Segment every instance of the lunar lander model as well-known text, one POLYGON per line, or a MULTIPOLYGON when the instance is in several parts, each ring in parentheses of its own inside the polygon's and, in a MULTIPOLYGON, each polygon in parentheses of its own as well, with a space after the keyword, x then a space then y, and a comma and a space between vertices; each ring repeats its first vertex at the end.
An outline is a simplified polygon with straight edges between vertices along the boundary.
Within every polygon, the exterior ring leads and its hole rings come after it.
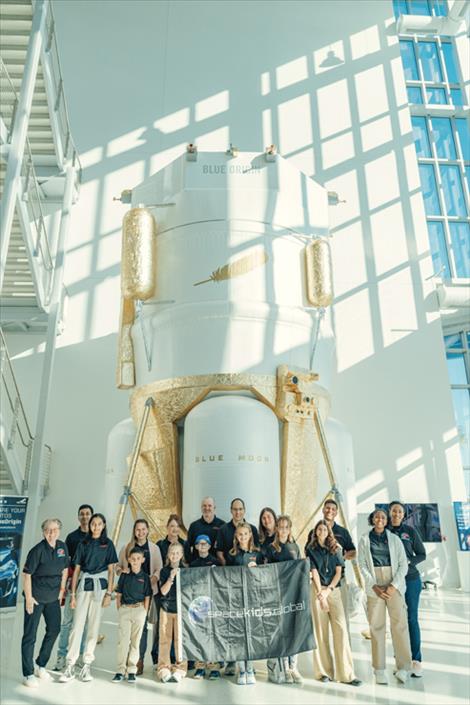
POLYGON ((116 540, 121 530, 125 507, 130 504, 133 514, 148 518, 153 536, 163 536, 169 513, 181 514, 186 525, 199 515, 201 497, 214 496, 220 516, 228 518, 230 499, 241 496, 247 503, 247 518, 254 522, 261 507, 267 505, 292 516, 295 536, 302 542, 320 502, 335 484, 333 464, 344 493, 354 484, 351 444, 347 430, 330 416, 330 384, 335 365, 335 342, 331 324, 332 280, 328 222, 328 191, 270 148, 263 154, 236 152, 199 152, 190 144, 187 152, 122 196, 133 206, 125 216, 123 226, 121 291, 122 305, 117 368, 117 387, 130 390, 131 417, 113 428, 108 439, 106 502, 110 517, 119 509, 113 535, 116 540), (319 483, 320 469, 326 465, 327 473, 319 483))

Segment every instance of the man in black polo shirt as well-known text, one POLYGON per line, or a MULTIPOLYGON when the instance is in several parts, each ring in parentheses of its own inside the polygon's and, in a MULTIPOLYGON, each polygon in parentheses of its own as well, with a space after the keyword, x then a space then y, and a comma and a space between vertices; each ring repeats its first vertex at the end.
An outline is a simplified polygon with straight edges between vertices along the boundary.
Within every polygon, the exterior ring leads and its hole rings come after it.
POLYGON ((62 525, 59 519, 46 519, 42 524, 44 539, 29 551, 23 570, 23 578, 25 602, 24 631, 21 646, 24 683, 27 687, 38 687, 38 679, 47 680, 51 678, 45 668, 60 630, 61 617, 60 602, 64 593, 69 563, 69 556, 66 544, 58 539, 62 525), (35 640, 41 615, 43 615, 46 623, 46 631, 35 666, 33 660, 35 640))
POLYGON ((216 506, 213 497, 204 497, 201 502, 201 508, 202 516, 191 523, 188 530, 187 543, 187 561, 190 563, 199 556, 195 548, 196 538, 202 534, 207 535, 210 539, 210 552, 215 556, 215 546, 219 528, 226 523, 215 515, 216 506))
MULTIPOLYGON (((231 501, 230 509, 232 516, 232 520, 222 525, 218 531, 216 542, 216 556, 222 565, 226 565, 228 553, 233 547, 234 536, 236 527, 241 523, 245 521, 245 516, 246 510, 244 501, 240 498, 236 498, 231 501)), ((255 526, 250 524, 252 530, 254 543, 257 546, 259 546, 259 539, 258 532, 255 526)))
MULTIPOLYGON (((61 672, 65 669, 69 637, 73 622, 73 617, 74 613, 70 606, 71 593, 70 595, 71 580, 75 564, 74 558, 78 544, 82 542, 88 535, 88 527, 89 521, 94 512, 93 507, 88 504, 82 504, 78 509, 78 513, 79 527, 68 534, 65 540, 70 558, 70 564, 65 597, 62 624, 59 638, 57 654, 57 660, 53 671, 61 672)), ((80 654, 83 654, 84 648, 86 641, 87 630, 85 625, 82 640, 80 654)))

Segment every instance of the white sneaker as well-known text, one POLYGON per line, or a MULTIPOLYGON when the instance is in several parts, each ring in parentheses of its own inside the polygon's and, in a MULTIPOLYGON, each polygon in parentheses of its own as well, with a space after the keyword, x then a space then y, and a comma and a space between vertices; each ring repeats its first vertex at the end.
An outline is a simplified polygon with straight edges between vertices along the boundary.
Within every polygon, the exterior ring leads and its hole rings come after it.
POLYGON ((66 658, 63 656, 57 656, 57 660, 55 665, 53 669, 53 671, 58 672, 60 672, 64 670, 66 666, 66 658))
POLYGON ((36 664, 34 670, 34 675, 38 678, 45 681, 49 681, 52 680, 52 677, 44 667, 41 667, 36 664))
POLYGON ((294 681, 291 669, 286 669, 285 674, 285 683, 288 684, 293 684, 294 682, 294 681))
POLYGON ((183 677, 182 673, 176 671, 172 673, 171 677, 171 681, 173 682, 180 683, 183 677))
POLYGON ((247 681, 246 674, 246 672, 242 671, 240 671, 238 675, 237 682, 238 685, 246 685, 247 681))
POLYGON ((256 684, 256 679, 255 674, 253 670, 250 670, 246 672, 246 684, 249 685, 256 684))
POLYGON ((388 681, 386 673, 384 670, 378 670, 376 671, 375 672, 375 680, 376 684, 383 685, 387 685, 388 681))
POLYGON ((291 669, 291 673, 294 683, 299 684, 303 684, 303 678, 297 668, 293 668, 295 669, 291 669))
POLYGON ((407 671, 403 669, 401 669, 396 671, 395 676, 401 683, 406 683, 408 679, 409 675, 407 671))
POLYGON ((65 670, 61 675, 59 679, 59 682, 64 683, 69 681, 75 678, 75 670, 74 665, 70 664, 68 664, 65 669, 65 670))
POLYGON ((81 670, 79 675, 79 679, 84 682, 88 682, 93 680, 93 676, 91 674, 90 664, 84 664, 84 665, 81 670))
POLYGON ((417 661, 413 661, 411 673, 412 677, 419 678, 423 677, 422 665, 421 662, 417 661))
POLYGON ((162 670, 159 675, 159 679, 161 683, 166 683, 170 681, 172 677, 171 671, 168 669, 162 669, 162 670))
POLYGON ((38 680, 35 675, 30 675, 23 678, 23 683, 26 687, 33 688, 38 688, 39 684, 38 680))

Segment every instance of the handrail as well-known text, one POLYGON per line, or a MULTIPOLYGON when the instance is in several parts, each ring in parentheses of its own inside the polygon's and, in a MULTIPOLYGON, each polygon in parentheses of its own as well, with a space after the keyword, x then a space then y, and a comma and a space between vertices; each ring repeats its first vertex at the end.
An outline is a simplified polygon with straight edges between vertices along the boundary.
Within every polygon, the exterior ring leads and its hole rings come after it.
POLYGON ((34 439, 27 418, 11 363, 5 338, 0 327, 0 351, 2 364, 1 365, 1 377, 5 387, 12 412, 13 412, 17 429, 24 447, 28 448, 34 439), (15 400, 14 403, 8 385, 4 367, 6 361, 9 373, 13 384, 15 400), (18 420, 20 410, 27 436, 27 441, 26 443, 18 420))
POLYGON ((61 125, 64 141, 64 158, 68 160, 70 148, 71 148, 71 159, 73 164, 78 163, 77 173, 78 177, 78 182, 81 183, 82 172, 82 168, 76 147, 71 136, 70 121, 63 88, 63 80, 55 29, 55 20, 51 2, 49 0, 46 19, 47 42, 45 48, 46 53, 50 55, 51 59, 51 73, 54 81, 55 95, 54 111, 58 114, 59 123, 66 123, 61 125))

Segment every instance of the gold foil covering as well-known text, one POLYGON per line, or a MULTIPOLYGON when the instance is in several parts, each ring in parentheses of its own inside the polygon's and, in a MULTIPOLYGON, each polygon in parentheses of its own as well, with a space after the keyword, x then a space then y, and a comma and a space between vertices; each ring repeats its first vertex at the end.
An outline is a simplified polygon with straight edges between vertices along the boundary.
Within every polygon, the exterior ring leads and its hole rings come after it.
POLYGON ((137 427, 142 417, 146 400, 151 396, 154 402, 144 434, 132 489, 151 522, 158 526, 158 532, 151 533, 153 539, 164 537, 166 533, 166 522, 170 513, 182 514, 182 502, 178 456, 177 421, 185 417, 189 411, 213 391, 249 391, 272 410, 284 424, 284 440, 281 464, 281 494, 282 510, 291 516, 295 531, 300 529, 313 507, 316 497, 316 482, 321 453, 310 411, 312 407, 309 400, 313 398, 319 407, 326 411, 329 402, 327 393, 315 382, 317 375, 310 373, 294 373, 285 366, 281 366, 277 375, 221 374, 190 376, 158 381, 136 389, 131 397, 131 413, 137 427), (293 386, 292 376, 297 376, 299 382, 293 386))
POLYGON ((156 258, 155 254, 156 238, 156 225, 153 215, 146 207, 137 207, 129 210, 123 218, 121 270, 121 287, 122 295, 126 298, 137 300, 147 300, 154 295, 156 279, 156 258))
POLYGON ((319 308, 323 308, 331 305, 334 297, 333 286, 331 256, 330 244, 327 238, 319 238, 314 240, 306 246, 305 251, 306 280, 307 284, 307 300, 313 306, 319 308))

